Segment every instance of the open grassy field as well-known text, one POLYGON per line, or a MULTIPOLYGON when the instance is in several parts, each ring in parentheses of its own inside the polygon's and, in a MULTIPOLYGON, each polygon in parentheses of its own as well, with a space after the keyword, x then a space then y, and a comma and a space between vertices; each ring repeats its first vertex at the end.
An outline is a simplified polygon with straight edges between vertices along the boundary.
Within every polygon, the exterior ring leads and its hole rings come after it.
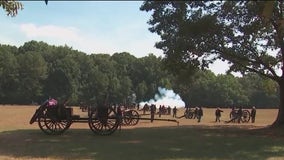
MULTIPOLYGON (((35 159, 54 160, 64 159, 73 160, 81 159, 104 160, 207 160, 280 160, 284 159, 284 129, 274 129, 272 130, 267 127, 275 120, 277 113, 277 109, 257 109, 256 123, 243 123, 239 124, 233 123, 224 123, 224 121, 229 119, 229 115, 230 109, 223 109, 222 119, 222 123, 215 123, 214 109, 208 109, 204 108, 204 116, 200 124, 196 119, 178 119, 179 127, 176 123, 170 122, 154 121, 154 123, 145 120, 139 122, 137 126, 131 127, 123 126, 121 131, 116 131, 112 136, 102 136, 94 135, 88 127, 88 124, 72 124, 69 130, 62 135, 58 136, 48 136, 41 132, 36 123, 30 126, 29 121, 37 106, 16 106, 0 105, 0 159, 35 160, 35 159)), ((171 119, 171 116, 162 116, 161 118, 171 119)), ((178 116, 182 115, 183 111, 179 109, 178 116)), ((75 112, 80 112, 76 109, 75 112)))

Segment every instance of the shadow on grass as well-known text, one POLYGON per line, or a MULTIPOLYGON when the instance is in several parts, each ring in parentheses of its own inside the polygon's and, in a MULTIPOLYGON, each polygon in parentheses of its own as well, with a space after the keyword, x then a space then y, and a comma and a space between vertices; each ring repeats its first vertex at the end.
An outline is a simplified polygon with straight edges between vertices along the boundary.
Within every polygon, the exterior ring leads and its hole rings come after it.
POLYGON ((257 129, 251 130, 243 128, 231 127, 215 127, 193 126, 182 126, 178 127, 141 128, 137 129, 124 129, 117 131, 111 136, 102 136, 94 135, 89 129, 70 129, 62 135, 58 136, 51 136, 43 134, 40 130, 20 130, 0 132, 0 154, 4 156, 19 158, 36 158, 67 159, 73 160, 82 159, 109 160, 113 159, 118 160, 182 160, 190 159, 219 160, 239 159, 246 160, 266 160, 270 158, 284 158, 284 141, 283 130, 275 131, 271 131, 267 129, 257 129))

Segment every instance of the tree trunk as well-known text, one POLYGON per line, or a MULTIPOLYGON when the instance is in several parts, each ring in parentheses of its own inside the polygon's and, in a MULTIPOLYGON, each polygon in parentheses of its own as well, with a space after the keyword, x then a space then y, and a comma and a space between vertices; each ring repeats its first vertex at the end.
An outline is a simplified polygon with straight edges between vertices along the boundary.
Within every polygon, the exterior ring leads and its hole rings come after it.
POLYGON ((284 78, 283 76, 279 82, 278 81, 279 86, 280 100, 278 114, 276 119, 272 125, 271 127, 274 128, 284 127, 284 78))

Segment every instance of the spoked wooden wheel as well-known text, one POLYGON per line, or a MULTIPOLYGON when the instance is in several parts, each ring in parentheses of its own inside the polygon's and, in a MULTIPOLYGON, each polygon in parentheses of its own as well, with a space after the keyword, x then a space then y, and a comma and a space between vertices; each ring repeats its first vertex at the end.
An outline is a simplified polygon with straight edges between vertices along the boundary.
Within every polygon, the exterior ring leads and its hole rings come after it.
POLYGON ((63 133, 70 127, 72 122, 71 117, 67 113, 64 118, 60 118, 58 115, 49 113, 47 110, 45 110, 43 115, 38 118, 38 124, 41 130, 45 133, 49 135, 59 135, 63 133))
POLYGON ((189 110, 184 112, 184 117, 187 119, 192 119, 193 117, 193 112, 189 110))
POLYGON ((133 120, 132 117, 131 113, 132 114, 131 110, 127 110, 129 111, 124 112, 123 117, 123 124, 128 126, 131 125, 131 121, 133 120))
POLYGON ((43 115, 39 117, 38 120, 38 124, 40 129, 46 134, 51 135, 52 134, 52 130, 50 130, 47 126, 45 119, 46 115, 43 115))
POLYGON ((89 121, 88 121, 90 129, 96 134, 103 135, 110 135, 116 131, 118 127, 119 123, 119 117, 113 108, 109 107, 102 107, 100 108, 96 108, 89 116, 89 121))
POLYGON ((138 112, 134 110, 130 110, 128 111, 127 111, 125 115, 124 120, 127 125, 129 125, 133 126, 138 124, 140 116, 138 112))
POLYGON ((244 124, 245 121, 245 123, 249 122, 250 118, 250 112, 248 110, 244 110, 242 111, 242 115, 241 119, 244 124))

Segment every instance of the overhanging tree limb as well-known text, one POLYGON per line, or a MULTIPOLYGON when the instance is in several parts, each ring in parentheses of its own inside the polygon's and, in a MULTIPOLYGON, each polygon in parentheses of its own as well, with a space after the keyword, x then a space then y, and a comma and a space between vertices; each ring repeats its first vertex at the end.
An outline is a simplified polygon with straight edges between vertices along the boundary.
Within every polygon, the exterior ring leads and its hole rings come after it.
MULTIPOLYGON (((275 69, 279 67, 279 61, 284 66, 284 44, 283 36, 284 30, 284 17, 282 9, 284 5, 282 1, 265 2, 259 1, 249 1, 245 3, 236 1, 180 1, 171 3, 169 2, 163 2, 149 1, 145 1, 140 9, 146 11, 152 11, 152 16, 150 20, 151 31, 160 35, 163 43, 160 43, 159 48, 165 50, 164 54, 172 56, 169 57, 183 58, 182 54, 190 54, 184 57, 192 57, 196 56, 206 63, 210 62, 215 59, 207 59, 209 54, 218 54, 215 56, 234 64, 229 69, 240 73, 254 72, 260 75, 270 78, 278 83, 280 90, 280 104, 278 116, 274 124, 280 125, 284 125, 284 68, 282 66, 282 75, 278 76, 275 69), (263 17, 262 12, 264 8, 268 8, 270 13, 267 17, 272 18, 275 22, 267 20, 263 17), (174 39, 183 39, 181 42, 185 50, 180 50, 181 43, 172 43, 174 39), (275 54, 269 54, 270 51, 280 49, 281 55, 275 54), (186 6, 184 12, 180 12, 180 6, 186 6), (164 37, 165 34, 172 35, 169 37, 164 37), (217 18, 207 18, 213 15, 217 18), (172 23, 178 19, 179 23, 172 23), (182 32, 178 29, 182 29, 182 32), (202 44, 206 44, 204 47, 202 44)), ((203 63, 192 63, 193 59, 189 59, 190 63, 200 68, 204 67, 203 63)), ((174 59, 174 61, 182 63, 189 63, 185 61, 174 59)), ((179 65, 174 66, 168 65, 177 69, 179 65)), ((171 58, 166 60, 170 62, 171 58)))

